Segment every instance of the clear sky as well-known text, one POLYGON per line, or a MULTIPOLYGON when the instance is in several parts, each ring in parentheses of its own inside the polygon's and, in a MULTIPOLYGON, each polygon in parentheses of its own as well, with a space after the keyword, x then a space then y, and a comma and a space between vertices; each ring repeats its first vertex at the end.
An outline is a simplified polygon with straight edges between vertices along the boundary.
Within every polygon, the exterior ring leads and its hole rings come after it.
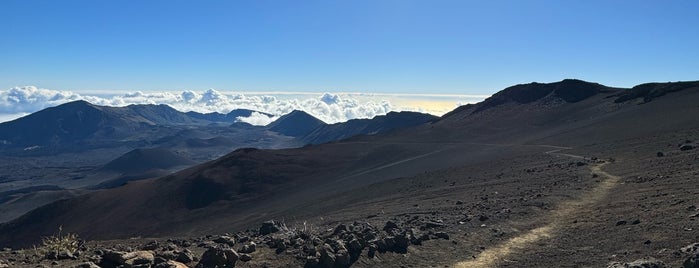
POLYGON ((202 90, 213 88, 222 90, 342 92, 490 94, 509 85, 533 81, 550 82, 568 78, 577 78, 615 86, 631 86, 645 81, 699 80, 699 1, 588 0, 522 1, 410 1, 406 0, 308 1, 62 1, 2 0, 0 6, 0 88, 29 85, 60 90, 86 91, 113 90, 202 90))

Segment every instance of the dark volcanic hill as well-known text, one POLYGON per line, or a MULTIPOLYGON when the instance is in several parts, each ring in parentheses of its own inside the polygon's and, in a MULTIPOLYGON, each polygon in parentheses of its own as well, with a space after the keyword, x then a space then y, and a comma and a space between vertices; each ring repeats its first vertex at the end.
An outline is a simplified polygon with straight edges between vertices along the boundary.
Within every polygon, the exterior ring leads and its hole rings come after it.
POLYGON ((283 116, 266 126, 267 128, 273 131, 289 136, 296 137, 300 137, 305 135, 309 133, 320 126, 325 124, 324 122, 303 111, 295 110, 283 116))
POLYGON ((124 107, 108 107, 94 105, 84 101, 76 101, 46 109, 12 121, 0 124, 0 140, 3 148, 48 147, 88 147, 120 140, 129 137, 155 131, 159 128, 169 126, 206 124, 207 122, 198 119, 194 119, 166 105, 132 105, 124 107))
POLYGON ((361 136, 339 142, 279 150, 240 149, 218 159, 164 177, 131 183, 121 187, 59 201, 35 210, 9 223, 0 225, 0 245, 26 245, 62 226, 89 239, 202 235, 243 230, 269 219, 296 219, 313 221, 323 229, 332 229, 340 223, 362 221, 381 227, 391 222, 426 233, 447 232, 449 239, 424 242, 425 250, 408 251, 410 255, 381 253, 380 258, 366 259, 364 253, 356 265, 362 267, 386 266, 377 259, 401 265, 416 262, 421 266, 489 267, 498 265, 475 265, 472 261, 492 261, 497 264, 512 259, 521 267, 577 266, 586 267, 604 267, 607 262, 647 256, 672 258, 674 250, 696 241, 690 230, 697 228, 696 160, 698 156, 693 144, 699 137, 699 88, 696 82, 654 84, 647 94, 644 88, 615 89, 575 80, 566 80, 558 83, 538 84, 510 88, 481 103, 462 107, 434 122, 382 134, 361 136), (584 252, 583 257, 569 252, 584 252), (612 256, 616 251, 629 253, 612 256))
POLYGON ((124 174, 131 174, 138 173, 154 169, 170 169, 176 167, 194 164, 195 163, 188 159, 175 154, 168 150, 160 148, 146 148, 144 149, 135 149, 109 162, 99 169, 101 171, 105 171, 116 172, 124 174))
POLYGON ((315 129, 311 132, 299 138, 304 144, 318 144, 333 141, 341 140, 359 135, 372 135, 419 125, 427 123, 437 119, 438 117, 432 115, 414 112, 391 112, 383 116, 377 116, 371 119, 355 119, 340 123, 332 124, 322 125, 315 129))

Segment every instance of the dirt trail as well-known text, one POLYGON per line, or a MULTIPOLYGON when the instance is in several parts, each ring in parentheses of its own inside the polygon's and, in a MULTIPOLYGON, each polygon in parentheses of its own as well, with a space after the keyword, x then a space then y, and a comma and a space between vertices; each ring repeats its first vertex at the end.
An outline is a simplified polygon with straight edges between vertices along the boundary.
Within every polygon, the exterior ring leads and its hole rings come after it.
MULTIPOLYGON (((600 169, 607 164, 607 162, 603 162, 590 167, 592 173, 596 174, 604 179, 593 188, 575 199, 564 202, 554 209, 548 217, 548 224, 528 231, 522 234, 512 238, 499 245, 485 250, 473 259, 458 262, 453 266, 460 268, 498 267, 502 263, 507 261, 508 256, 526 249, 531 245, 541 240, 546 239, 553 238, 559 230, 565 229, 565 225, 572 222, 573 215, 581 210, 589 207, 603 199, 608 193, 619 182, 620 177, 608 173, 600 169)), ((557 149, 546 152, 546 154, 583 159, 583 156, 561 153, 558 151, 569 149, 564 147, 558 147, 557 149)))

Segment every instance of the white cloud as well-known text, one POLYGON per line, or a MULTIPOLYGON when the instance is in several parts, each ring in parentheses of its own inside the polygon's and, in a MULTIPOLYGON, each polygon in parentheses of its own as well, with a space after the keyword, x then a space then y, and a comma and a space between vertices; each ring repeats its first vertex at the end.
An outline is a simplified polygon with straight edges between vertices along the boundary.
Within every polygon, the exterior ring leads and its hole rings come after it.
POLYGON ((244 108, 271 114, 272 118, 257 114, 239 120, 257 125, 265 124, 277 117, 295 110, 302 110, 328 123, 334 123, 359 118, 370 118, 390 112, 407 110, 425 112, 441 115, 457 107, 457 103, 471 103, 482 100, 486 96, 452 95, 431 95, 427 94, 411 95, 388 94, 338 93, 312 93, 266 92, 245 93, 220 91, 212 89, 202 92, 187 90, 180 92, 143 92, 139 91, 127 93, 103 95, 80 94, 69 91, 42 89, 32 86, 10 88, 9 90, 0 91, 0 116, 0 122, 12 119, 11 115, 31 113, 51 106, 82 99, 97 105, 116 106, 124 106, 132 104, 166 104, 181 111, 214 112, 226 113, 234 109, 244 108))
POLYGON ((261 113, 257 112, 253 112, 249 117, 238 117, 237 116, 236 121, 247 123, 253 125, 266 125, 272 122, 278 118, 278 116, 273 116, 271 117, 261 113))

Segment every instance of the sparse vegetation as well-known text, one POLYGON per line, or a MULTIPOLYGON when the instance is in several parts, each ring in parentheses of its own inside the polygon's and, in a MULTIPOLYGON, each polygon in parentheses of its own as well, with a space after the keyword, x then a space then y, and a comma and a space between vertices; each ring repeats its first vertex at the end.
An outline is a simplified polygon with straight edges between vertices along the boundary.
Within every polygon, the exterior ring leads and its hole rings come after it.
POLYGON ((305 239, 309 239, 307 238, 313 237, 318 234, 319 231, 318 228, 310 224, 305 221, 301 224, 295 224, 289 227, 284 220, 278 222, 280 231, 285 234, 289 237, 299 237, 305 239))
POLYGON ((63 233, 63 227, 59 225, 58 233, 47 237, 42 237, 42 242, 40 246, 36 248, 37 254, 41 256, 45 256, 50 259, 63 258, 72 258, 72 256, 78 249, 80 244, 80 240, 77 234, 73 233, 63 233))

